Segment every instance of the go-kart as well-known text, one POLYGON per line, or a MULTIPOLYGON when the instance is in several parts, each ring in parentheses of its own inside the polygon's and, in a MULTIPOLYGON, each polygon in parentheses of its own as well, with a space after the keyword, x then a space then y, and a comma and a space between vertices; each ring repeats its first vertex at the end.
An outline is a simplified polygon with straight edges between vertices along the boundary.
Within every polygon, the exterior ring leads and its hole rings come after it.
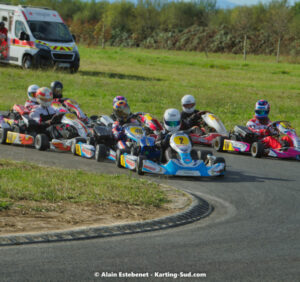
POLYGON ((216 137, 221 136, 228 137, 229 133, 222 122, 217 116, 212 113, 208 112, 201 114, 201 112, 200 112, 195 115, 199 117, 199 119, 198 124, 190 129, 190 133, 189 135, 191 139, 194 144, 198 144, 211 146, 213 142, 213 141, 216 137))
POLYGON ((281 135, 286 135, 290 137, 293 142, 293 147, 288 146, 284 146, 278 149, 268 148, 261 142, 261 137, 244 126, 235 126, 233 131, 230 135, 230 139, 227 139, 221 136, 216 138, 214 141, 213 147, 219 152, 226 151, 230 152, 249 153, 254 157, 259 158, 265 156, 288 159, 287 158, 300 160, 300 139, 297 135, 296 132, 289 122, 285 121, 274 121, 268 128, 271 135, 278 137, 281 135))
MULTIPOLYGON (((169 161, 164 161, 161 157, 158 159, 156 155, 146 154, 147 150, 154 152, 158 150, 154 148, 154 143, 149 143, 148 147, 145 147, 144 153, 142 150, 139 154, 134 154, 125 152, 117 151, 116 162, 119 167, 125 167, 135 171, 142 176, 145 172, 149 173, 165 175, 190 176, 220 176, 224 175, 225 169, 225 160, 222 158, 217 158, 209 151, 203 151, 192 149, 192 144, 188 136, 184 132, 180 131, 170 135, 169 147, 166 151, 170 156, 169 161)), ((160 156, 162 153, 160 150, 160 156)))
POLYGON ((56 124, 60 124, 64 126, 70 134, 68 134, 67 138, 55 138, 52 133, 55 128, 54 126, 50 127, 50 126, 45 127, 38 124, 33 120, 29 118, 29 111, 24 106, 14 105, 13 109, 15 117, 17 114, 21 118, 16 120, 1 116, 0 129, 0 144, 11 144, 27 146, 33 146, 39 150, 45 150, 50 149, 60 151, 71 151, 72 139, 76 137, 79 137, 87 139, 90 133, 89 128, 73 114, 64 112, 57 115, 53 122, 56 124))
POLYGON ((62 99, 61 98, 62 102, 59 102, 59 99, 55 99, 51 104, 51 106, 57 109, 67 109, 70 113, 74 113, 77 117, 80 120, 86 123, 89 121, 88 117, 86 116, 79 106, 79 105, 75 100, 71 99, 67 98, 69 99, 62 99))
POLYGON ((91 134, 89 139, 81 138, 77 138, 72 141, 71 150, 73 154, 79 156, 91 159, 94 158, 98 161, 102 161, 107 158, 115 162, 116 151, 115 145, 116 143, 112 135, 112 127, 113 121, 108 115, 104 115, 99 117, 94 116, 90 129, 91 134))

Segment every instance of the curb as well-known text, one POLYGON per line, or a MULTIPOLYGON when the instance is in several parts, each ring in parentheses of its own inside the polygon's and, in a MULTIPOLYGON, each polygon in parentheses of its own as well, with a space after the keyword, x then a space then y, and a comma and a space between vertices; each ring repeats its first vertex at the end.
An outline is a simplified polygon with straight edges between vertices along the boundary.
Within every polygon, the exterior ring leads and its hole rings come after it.
POLYGON ((48 232, 36 234, 24 234, 16 235, 0 236, 0 246, 5 246, 29 244, 39 243, 56 242, 78 240, 109 237, 146 232, 161 230, 191 223, 206 217, 214 210, 213 206, 203 199, 190 193, 193 199, 192 204, 185 211, 169 216, 147 221, 110 226, 85 228, 64 231, 48 232))

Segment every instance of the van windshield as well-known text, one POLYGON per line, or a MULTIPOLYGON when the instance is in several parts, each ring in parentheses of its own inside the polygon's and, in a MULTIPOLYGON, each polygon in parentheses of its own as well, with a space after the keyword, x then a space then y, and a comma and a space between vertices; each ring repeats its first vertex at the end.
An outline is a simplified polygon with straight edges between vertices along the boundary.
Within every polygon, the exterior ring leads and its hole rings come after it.
POLYGON ((34 37, 39 40, 42 40, 54 42, 71 42, 74 40, 73 39, 68 29, 64 23, 55 22, 35 21, 28 21, 28 24, 31 31, 34 37))

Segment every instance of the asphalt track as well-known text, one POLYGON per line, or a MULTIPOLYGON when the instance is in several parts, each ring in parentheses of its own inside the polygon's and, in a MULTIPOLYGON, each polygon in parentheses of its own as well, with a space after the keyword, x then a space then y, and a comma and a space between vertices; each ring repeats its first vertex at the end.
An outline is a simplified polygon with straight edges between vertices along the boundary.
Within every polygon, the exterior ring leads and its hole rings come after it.
MULTIPOLYGON (((139 234, 89 240, 4 247, 0 247, 0 281, 147 281, 173 281, 176 274, 178 281, 300 281, 300 162, 269 159, 255 159, 249 156, 226 154, 217 154, 225 157, 227 164, 227 174, 224 178, 212 179, 176 178, 162 179, 155 177, 148 178, 197 194, 215 206, 214 212, 208 217, 195 223, 176 228, 139 234), (120 276, 119 272, 126 273, 146 273, 150 278, 117 278, 101 277, 103 271, 113 276, 120 276), (206 278, 180 278, 180 273, 191 273, 206 273, 206 278), (99 272, 100 278, 95 276, 95 272, 99 272)), ((60 167, 81 168, 93 171, 106 173, 127 172, 126 170, 118 169, 111 163, 99 164, 94 161, 74 157, 70 154, 37 151, 32 149, 0 145, 0 158, 22 160, 60 167)))

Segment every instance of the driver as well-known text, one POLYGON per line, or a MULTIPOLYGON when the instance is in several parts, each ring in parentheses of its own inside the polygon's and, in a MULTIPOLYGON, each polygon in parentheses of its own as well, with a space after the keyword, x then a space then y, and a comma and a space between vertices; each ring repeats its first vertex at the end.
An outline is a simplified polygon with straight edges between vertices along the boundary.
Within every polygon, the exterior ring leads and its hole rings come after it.
POLYGON ((164 131, 161 131, 158 136, 155 143, 157 147, 161 149, 161 153, 162 157, 164 155, 167 161, 168 161, 173 158, 171 148, 169 147, 169 143, 171 135, 179 130, 181 126, 181 116, 180 112, 176 109, 171 108, 166 110, 163 117, 163 121, 164 131))
POLYGON ((58 81, 53 81, 50 86, 53 94, 53 106, 57 106, 58 107, 62 105, 63 107, 67 108, 69 112, 74 112, 80 120, 88 124, 89 120, 88 118, 80 108, 76 101, 72 99, 67 98, 63 98, 63 86, 62 82, 58 81))
POLYGON ((36 93, 40 87, 37 85, 30 85, 27 90, 27 92, 28 100, 26 101, 24 106, 29 110, 30 110, 35 106, 39 105, 36 99, 36 93))
POLYGON ((113 112, 117 120, 113 123, 112 128, 112 132, 115 139, 115 140, 123 142, 120 144, 121 148, 125 149, 125 146, 126 136, 124 132, 124 124, 129 123, 133 123, 140 124, 133 114, 131 113, 129 105, 125 100, 121 100, 116 102, 113 106, 113 112))
POLYGON ((208 111, 200 111, 196 109, 195 110, 196 102, 194 96, 190 95, 186 95, 182 97, 181 102, 182 107, 181 118, 181 129, 183 130, 187 130, 195 126, 198 126, 201 121, 202 120, 201 115, 206 113, 208 111))
POLYGON ((53 97, 52 93, 50 89, 46 87, 41 87, 43 88, 39 88, 36 92, 35 98, 38 105, 32 109, 31 114, 30 112, 29 117, 35 121, 40 125, 49 125, 51 124, 51 120, 53 116, 59 113, 59 110, 56 109, 51 106, 52 100, 53 102, 53 97))
POLYGON ((258 100, 255 106, 255 114, 253 118, 248 121, 246 125, 252 132, 257 133, 260 137, 262 142, 267 148, 278 149, 285 147, 292 147, 293 143, 290 137, 284 136, 279 139, 273 136, 275 133, 272 127, 272 123, 268 116, 270 109, 270 104, 265 100, 258 100))

